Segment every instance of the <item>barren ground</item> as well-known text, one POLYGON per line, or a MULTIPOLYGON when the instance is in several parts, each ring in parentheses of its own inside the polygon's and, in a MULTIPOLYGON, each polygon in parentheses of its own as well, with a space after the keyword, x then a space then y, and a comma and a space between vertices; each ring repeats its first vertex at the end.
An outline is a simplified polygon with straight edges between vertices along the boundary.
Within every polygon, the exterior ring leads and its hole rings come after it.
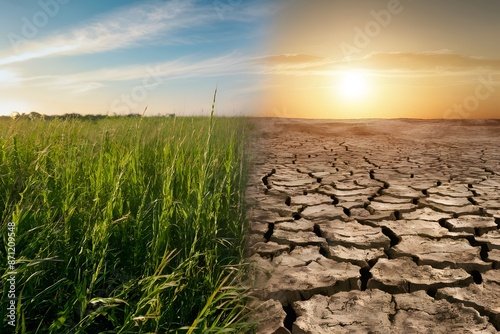
POLYGON ((247 195, 250 225, 247 254, 253 268, 250 275, 251 293, 256 299, 253 305, 259 308, 256 318, 260 324, 258 333, 320 334, 325 333, 497 333, 500 329, 500 141, 500 121, 362 120, 356 121, 328 121, 273 119, 257 119, 253 145, 254 159, 247 195))

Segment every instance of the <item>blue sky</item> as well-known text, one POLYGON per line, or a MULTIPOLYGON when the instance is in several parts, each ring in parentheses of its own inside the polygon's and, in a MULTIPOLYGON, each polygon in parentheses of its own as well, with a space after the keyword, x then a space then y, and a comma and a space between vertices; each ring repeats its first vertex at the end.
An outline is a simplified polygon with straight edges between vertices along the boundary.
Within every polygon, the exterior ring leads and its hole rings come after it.
POLYGON ((225 115, 250 113, 259 92, 259 69, 255 67, 254 59, 265 53, 265 37, 268 32, 269 16, 276 12, 276 5, 269 1, 222 0, 218 1, 180 0, 112 1, 54 0, 2 0, 0 14, 0 114, 8 114, 13 111, 28 112, 35 110, 42 113, 107 113, 114 114, 141 113, 147 105, 149 113, 198 114, 209 110, 214 89, 218 87, 218 112, 225 115))

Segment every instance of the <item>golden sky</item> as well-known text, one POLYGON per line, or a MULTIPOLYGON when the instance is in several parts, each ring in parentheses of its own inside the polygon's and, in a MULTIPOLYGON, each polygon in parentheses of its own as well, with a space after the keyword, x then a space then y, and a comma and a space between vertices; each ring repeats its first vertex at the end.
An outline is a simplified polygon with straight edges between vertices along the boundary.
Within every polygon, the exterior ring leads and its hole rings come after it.
POLYGON ((316 0, 312 1, 292 1, 275 15, 269 42, 270 55, 258 60, 268 75, 262 109, 265 116, 322 118, 500 118, 500 48, 498 42, 500 2, 492 0, 467 1, 423 0, 380 0, 364 1, 316 0))

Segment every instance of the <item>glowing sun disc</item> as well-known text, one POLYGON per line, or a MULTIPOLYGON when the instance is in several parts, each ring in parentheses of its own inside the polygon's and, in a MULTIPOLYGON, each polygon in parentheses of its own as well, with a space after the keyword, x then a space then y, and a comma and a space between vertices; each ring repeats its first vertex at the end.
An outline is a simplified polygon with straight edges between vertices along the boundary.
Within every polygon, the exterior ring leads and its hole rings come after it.
POLYGON ((368 82, 366 74, 361 71, 348 71, 341 74, 338 87, 340 96, 347 99, 353 100, 357 100, 361 99, 367 95, 368 89, 368 82))

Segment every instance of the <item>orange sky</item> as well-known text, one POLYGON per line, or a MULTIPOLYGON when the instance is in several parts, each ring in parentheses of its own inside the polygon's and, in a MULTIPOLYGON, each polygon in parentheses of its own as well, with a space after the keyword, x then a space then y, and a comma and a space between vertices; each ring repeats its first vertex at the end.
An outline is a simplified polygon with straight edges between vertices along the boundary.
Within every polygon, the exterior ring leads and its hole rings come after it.
POLYGON ((292 1, 276 15, 269 43, 270 55, 258 61, 268 75, 265 85, 262 111, 264 116, 323 118, 500 118, 500 48, 498 42, 500 2, 496 1, 393 0, 353 1, 317 0, 313 1, 292 1))

